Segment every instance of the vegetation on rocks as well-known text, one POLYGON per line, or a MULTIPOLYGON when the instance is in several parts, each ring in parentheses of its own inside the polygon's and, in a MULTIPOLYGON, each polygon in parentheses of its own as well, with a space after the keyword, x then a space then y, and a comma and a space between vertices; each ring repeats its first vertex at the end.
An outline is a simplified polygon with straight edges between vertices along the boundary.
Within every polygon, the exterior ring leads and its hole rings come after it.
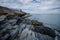
POLYGON ((43 23, 36 20, 31 20, 28 22, 26 23, 34 26, 43 26, 43 23))

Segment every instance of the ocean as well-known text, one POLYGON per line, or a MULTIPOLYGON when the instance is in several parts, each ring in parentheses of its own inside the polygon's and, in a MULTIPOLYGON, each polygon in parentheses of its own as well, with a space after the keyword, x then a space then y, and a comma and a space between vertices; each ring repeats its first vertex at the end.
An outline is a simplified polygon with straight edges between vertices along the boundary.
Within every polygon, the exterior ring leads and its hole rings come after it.
POLYGON ((60 14, 31 14, 32 16, 28 18, 30 19, 39 20, 37 21, 44 22, 42 23, 48 27, 55 29, 60 29, 60 14))

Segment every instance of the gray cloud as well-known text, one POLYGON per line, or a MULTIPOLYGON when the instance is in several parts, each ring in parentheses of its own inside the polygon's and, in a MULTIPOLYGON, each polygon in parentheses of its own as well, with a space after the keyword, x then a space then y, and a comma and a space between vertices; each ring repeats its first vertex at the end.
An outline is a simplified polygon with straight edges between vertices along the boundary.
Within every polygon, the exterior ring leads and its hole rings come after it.
POLYGON ((0 5, 3 6, 16 9, 21 9, 27 12, 32 13, 44 13, 42 14, 46 13, 51 14, 49 13, 54 13, 55 15, 55 12, 60 12, 60 0, 0 0, 0 5))

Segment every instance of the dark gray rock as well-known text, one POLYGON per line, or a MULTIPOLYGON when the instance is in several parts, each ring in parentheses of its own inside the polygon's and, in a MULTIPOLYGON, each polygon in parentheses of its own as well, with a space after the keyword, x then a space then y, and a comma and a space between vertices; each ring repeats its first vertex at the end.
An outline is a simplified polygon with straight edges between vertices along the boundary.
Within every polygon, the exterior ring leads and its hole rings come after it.
POLYGON ((34 27, 34 30, 33 31, 43 34, 50 36, 54 38, 55 38, 56 34, 55 36, 55 30, 52 29, 48 27, 42 26, 38 26, 34 27))

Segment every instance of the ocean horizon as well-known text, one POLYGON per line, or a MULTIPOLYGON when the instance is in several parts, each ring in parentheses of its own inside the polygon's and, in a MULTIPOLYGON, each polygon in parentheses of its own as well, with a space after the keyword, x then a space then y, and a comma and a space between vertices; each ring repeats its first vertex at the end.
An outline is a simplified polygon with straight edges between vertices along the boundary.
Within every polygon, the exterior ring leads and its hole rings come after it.
POLYGON ((32 19, 37 20, 39 21, 44 23, 43 24, 51 28, 56 29, 60 29, 60 14, 31 14, 32 16, 28 18, 32 19))

